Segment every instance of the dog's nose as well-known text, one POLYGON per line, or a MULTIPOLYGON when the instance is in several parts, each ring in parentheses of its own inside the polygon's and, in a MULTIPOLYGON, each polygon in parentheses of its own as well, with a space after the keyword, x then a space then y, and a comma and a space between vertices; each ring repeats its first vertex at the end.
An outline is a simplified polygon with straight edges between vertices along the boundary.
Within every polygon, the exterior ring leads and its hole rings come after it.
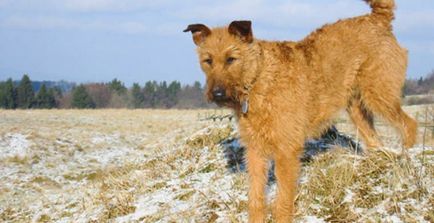
POLYGON ((214 100, 221 100, 225 98, 226 96, 225 89, 221 87, 215 87, 212 92, 212 93, 214 100))

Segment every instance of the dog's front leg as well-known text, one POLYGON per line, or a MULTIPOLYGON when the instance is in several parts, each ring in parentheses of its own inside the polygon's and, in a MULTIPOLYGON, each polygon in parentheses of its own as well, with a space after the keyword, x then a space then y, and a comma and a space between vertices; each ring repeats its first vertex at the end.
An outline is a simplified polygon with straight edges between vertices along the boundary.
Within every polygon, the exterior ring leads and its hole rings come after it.
POLYGON ((290 148, 286 150, 279 149, 279 150, 275 152, 275 173, 277 181, 277 188, 278 192, 274 209, 274 216, 277 223, 283 223, 292 222, 294 209, 294 198, 295 200, 297 182, 300 166, 300 164, 296 150, 299 151, 299 148, 290 148))
POLYGON ((247 150, 247 163, 249 179, 248 209, 249 217, 249 222, 254 223, 261 222, 265 222, 266 213, 265 204, 265 186, 267 181, 268 161, 267 159, 257 148, 249 146, 247 150))

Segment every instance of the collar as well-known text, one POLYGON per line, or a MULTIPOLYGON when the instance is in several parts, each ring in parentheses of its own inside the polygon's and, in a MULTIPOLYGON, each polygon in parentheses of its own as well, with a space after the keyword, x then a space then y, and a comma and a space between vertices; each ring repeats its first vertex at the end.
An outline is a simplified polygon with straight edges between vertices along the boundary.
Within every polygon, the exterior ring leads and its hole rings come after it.
POLYGON ((259 51, 260 57, 259 69, 258 70, 255 75, 251 82, 245 85, 244 86, 243 93, 240 102, 241 111, 243 115, 247 115, 247 114, 249 110, 249 95, 251 90, 254 86, 254 85, 257 81, 259 77, 262 72, 263 64, 264 66, 263 59, 263 50, 261 46, 259 46, 260 52, 259 51))
MULTIPOLYGON (((249 84, 244 85, 243 93, 240 99, 241 113, 246 116, 249 111, 249 96, 250 92, 258 79, 259 79, 259 75, 261 74, 262 70, 263 69, 259 70, 258 71, 249 84)), ((261 56, 261 62, 259 65, 262 69, 263 65, 263 61, 262 57, 263 53, 262 52, 262 47, 260 52, 261 56)))

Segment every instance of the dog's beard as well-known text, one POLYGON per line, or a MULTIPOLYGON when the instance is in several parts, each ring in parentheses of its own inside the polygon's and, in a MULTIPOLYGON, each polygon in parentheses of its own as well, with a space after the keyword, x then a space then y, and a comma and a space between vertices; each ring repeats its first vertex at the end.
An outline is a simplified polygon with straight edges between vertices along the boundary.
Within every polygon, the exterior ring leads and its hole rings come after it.
POLYGON ((226 92, 227 96, 223 98, 217 99, 219 98, 214 98, 210 92, 207 92, 207 96, 208 102, 213 103, 214 103, 219 107, 225 107, 233 109, 235 109, 238 104, 239 104, 239 100, 237 96, 238 95, 236 90, 235 89, 237 88, 230 88, 229 91, 226 92))
POLYGON ((230 98, 224 98, 226 99, 214 100, 213 101, 217 106, 222 107, 226 107, 233 108, 235 101, 230 98))

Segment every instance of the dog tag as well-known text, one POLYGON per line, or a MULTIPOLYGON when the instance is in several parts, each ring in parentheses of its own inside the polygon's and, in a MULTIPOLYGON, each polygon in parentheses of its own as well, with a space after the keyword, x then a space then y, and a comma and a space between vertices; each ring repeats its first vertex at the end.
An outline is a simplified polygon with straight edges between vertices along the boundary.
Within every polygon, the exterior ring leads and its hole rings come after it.
POLYGON ((241 105, 241 109, 243 114, 247 114, 249 107, 249 105, 248 100, 243 100, 241 105))

